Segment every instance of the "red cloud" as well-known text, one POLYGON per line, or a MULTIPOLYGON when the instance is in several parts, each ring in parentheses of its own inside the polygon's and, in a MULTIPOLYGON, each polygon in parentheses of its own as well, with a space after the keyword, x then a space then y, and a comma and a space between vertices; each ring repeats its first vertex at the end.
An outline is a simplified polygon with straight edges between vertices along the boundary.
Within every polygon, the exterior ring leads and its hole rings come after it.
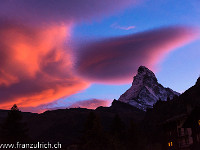
POLYGON ((80 108, 78 107, 82 108, 95 109, 98 107, 102 106, 107 107, 111 105, 111 101, 109 100, 104 100, 94 99, 90 99, 92 100, 87 100, 75 102, 75 103, 69 106, 69 108, 80 108))
POLYGON ((80 75, 86 80, 94 82, 113 83, 127 83, 132 81, 132 78, 135 72, 140 65, 144 65, 152 69, 157 63, 161 59, 168 53, 176 48, 181 46, 197 38, 197 30, 193 28, 178 26, 170 27, 158 29, 141 33, 120 37, 107 39, 91 43, 87 45, 79 51, 77 58, 77 62, 75 68, 80 75))
POLYGON ((71 104, 70 104, 71 102, 68 103, 67 101, 66 106, 63 106, 63 105, 59 107, 59 104, 58 106, 57 101, 55 101, 51 103, 43 104, 36 107, 20 107, 20 110, 25 111, 37 113, 43 113, 44 111, 51 110, 61 109, 72 108, 77 108, 81 107, 79 108, 95 109, 98 107, 102 106, 105 107, 109 107, 111 105, 112 101, 110 100, 91 99, 89 100, 84 100, 75 102, 71 104))
POLYGON ((5 22, 0 24, 0 94, 0 107, 6 109, 11 107, 13 103, 17 104, 21 107, 34 107, 42 104, 51 102, 65 96, 73 94, 83 89, 87 88, 88 83, 75 76, 72 71, 72 67, 71 54, 70 49, 63 44, 69 39, 69 35, 70 26, 63 25, 51 26, 43 28, 34 28, 34 29, 13 23, 5 22))

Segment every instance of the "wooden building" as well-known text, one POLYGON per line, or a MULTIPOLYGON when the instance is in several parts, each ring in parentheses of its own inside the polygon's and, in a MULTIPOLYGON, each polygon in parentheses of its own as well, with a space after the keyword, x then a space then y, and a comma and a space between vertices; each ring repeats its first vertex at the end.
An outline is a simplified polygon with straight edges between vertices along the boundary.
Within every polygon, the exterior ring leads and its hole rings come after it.
POLYGON ((191 113, 188 117, 183 126, 183 128, 191 128, 192 132, 193 144, 191 148, 191 150, 200 150, 200 107, 196 107, 191 113))
POLYGON ((187 119, 188 115, 186 114, 181 114, 183 115, 174 116, 174 117, 167 120, 163 123, 163 128, 165 132, 164 146, 166 150, 190 150, 191 145, 193 145, 192 130, 191 128, 183 127, 184 124, 187 119))

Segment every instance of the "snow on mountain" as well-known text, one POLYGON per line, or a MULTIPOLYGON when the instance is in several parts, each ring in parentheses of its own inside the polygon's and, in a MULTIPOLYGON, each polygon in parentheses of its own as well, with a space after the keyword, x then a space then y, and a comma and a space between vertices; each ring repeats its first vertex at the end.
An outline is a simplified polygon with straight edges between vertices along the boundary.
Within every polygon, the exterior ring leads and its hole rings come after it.
POLYGON ((173 89, 163 87, 161 84, 159 84, 155 75, 153 72, 144 66, 140 66, 137 74, 134 78, 132 84, 132 86, 123 94, 122 94, 118 100, 122 102, 127 103, 136 107, 140 109, 145 110, 148 108, 152 108, 153 104, 157 102, 160 99, 164 101, 166 101, 168 97, 171 99, 176 95, 180 95, 179 93, 172 90, 173 89))

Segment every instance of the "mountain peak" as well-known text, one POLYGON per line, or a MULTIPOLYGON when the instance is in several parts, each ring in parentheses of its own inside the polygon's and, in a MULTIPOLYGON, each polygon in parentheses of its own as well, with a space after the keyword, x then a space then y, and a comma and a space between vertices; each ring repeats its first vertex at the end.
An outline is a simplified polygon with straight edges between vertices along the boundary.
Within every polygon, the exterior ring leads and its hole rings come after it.
POLYGON ((140 66, 138 69, 137 75, 135 76, 134 77, 132 85, 139 84, 147 84, 157 82, 157 79, 154 73, 146 67, 144 66, 140 66))
POLYGON ((178 95, 180 94, 174 91, 169 88, 166 88, 159 84, 156 77, 154 73, 146 67, 144 66, 140 66, 136 75, 133 80, 132 85, 125 93, 120 96, 119 101, 121 101, 127 103, 136 107, 143 110, 146 110, 146 108, 150 108, 160 99, 164 101, 166 101, 168 97, 171 99, 176 95, 178 95))
POLYGON ((146 67, 144 66, 140 66, 138 69, 138 74, 148 74, 146 73, 155 74, 153 72, 146 67))
POLYGON ((196 85, 200 86, 200 76, 197 80, 195 85, 196 85))

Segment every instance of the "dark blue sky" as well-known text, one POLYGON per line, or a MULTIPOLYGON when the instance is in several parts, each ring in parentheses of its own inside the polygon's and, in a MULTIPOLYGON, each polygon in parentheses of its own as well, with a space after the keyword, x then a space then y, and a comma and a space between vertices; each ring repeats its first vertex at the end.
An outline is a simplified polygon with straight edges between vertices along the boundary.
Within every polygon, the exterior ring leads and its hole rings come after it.
MULTIPOLYGON (((166 26, 177 25, 200 26, 200 10, 198 6, 200 6, 200 2, 197 0, 184 0, 178 1, 170 0, 162 1, 164 0, 152 1, 148 0, 140 3, 133 7, 120 12, 115 14, 115 15, 98 20, 99 19, 87 23, 83 23, 75 26, 73 33, 74 38, 79 39, 85 38, 89 40, 93 39, 97 39, 100 37, 110 37, 115 36, 126 35, 160 27, 166 26), (119 27, 128 27, 133 26, 135 27, 129 30, 122 29, 119 27)), ((176 49, 170 53, 163 59, 159 61, 157 70, 155 72, 159 82, 165 86, 182 93, 187 89, 193 85, 200 74, 200 60, 199 62, 200 54, 200 44, 199 40, 197 40, 181 47, 176 49)), ((66 101, 71 100, 90 99, 94 98, 105 99, 116 99, 126 90, 131 86, 131 82, 130 84, 116 85, 110 85, 94 84, 89 88, 78 94, 72 96, 66 99, 66 101)))

